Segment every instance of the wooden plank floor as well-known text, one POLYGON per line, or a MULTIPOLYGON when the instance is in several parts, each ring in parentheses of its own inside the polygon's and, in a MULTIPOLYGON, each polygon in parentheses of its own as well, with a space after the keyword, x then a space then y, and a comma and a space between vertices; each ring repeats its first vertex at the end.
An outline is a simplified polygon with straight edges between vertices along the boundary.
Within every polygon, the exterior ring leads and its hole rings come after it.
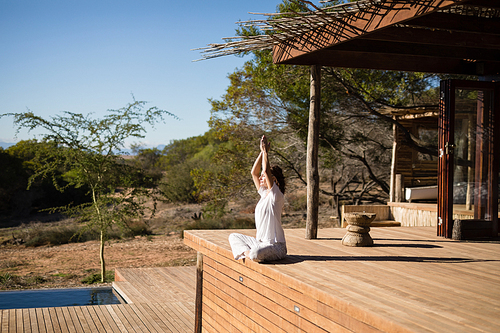
POLYGON ((125 304, 90 306, 63 307, 0 310, 0 332, 4 333, 21 332, 123 332, 194 332, 194 300, 196 271, 195 267, 169 267, 167 268, 116 269, 117 280, 114 284, 115 288, 129 304, 125 304))
MULTIPOLYGON (((399 228, 372 228, 370 233, 376 243, 374 247, 348 247, 341 245, 341 239, 347 230, 338 228, 320 229, 316 240, 304 240, 305 229, 285 230, 289 255, 286 260, 270 264, 260 264, 250 261, 238 260, 242 267, 239 272, 247 272, 255 281, 255 273, 260 276, 261 283, 274 286, 282 285, 290 291, 281 294, 312 296, 315 301, 300 305, 300 314, 293 314, 294 303, 290 300, 288 312, 270 314, 285 323, 301 320, 295 317, 308 316, 321 328, 321 318, 331 318, 333 309, 339 319, 339 331, 359 332, 350 322, 349 318, 365 331, 390 332, 500 332, 500 241, 480 242, 460 242, 437 237, 435 227, 403 227, 399 228), (323 312, 327 307, 331 313, 323 312)), ((227 240, 229 234, 235 230, 185 231, 185 243, 215 260, 206 260, 211 271, 227 270, 219 274, 229 284, 233 278, 238 280, 238 274, 231 278, 231 251, 227 240), (223 266, 214 261, 228 263, 223 266)), ((253 299, 267 300, 256 289, 253 299)), ((225 295, 221 294, 211 299, 232 301, 225 295)), ((205 322, 213 327, 219 323, 212 317, 205 322)), ((224 308, 224 303, 216 306, 207 306, 207 313, 216 308, 224 308)), ((256 230, 237 230, 243 234, 254 235, 256 230)), ((245 289, 250 291, 244 275, 245 289)), ((219 293, 216 287, 210 292, 219 293)), ((280 305, 287 303, 285 299, 280 305)))

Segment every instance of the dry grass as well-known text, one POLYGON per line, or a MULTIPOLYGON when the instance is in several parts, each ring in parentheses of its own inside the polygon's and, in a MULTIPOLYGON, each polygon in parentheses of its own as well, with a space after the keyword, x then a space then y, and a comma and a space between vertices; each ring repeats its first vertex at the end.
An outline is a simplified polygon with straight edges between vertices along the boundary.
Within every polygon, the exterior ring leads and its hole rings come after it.
MULTIPOLYGON (((45 216, 43 221, 35 219, 33 223, 26 219, 21 222, 25 224, 0 229, 0 283, 0 289, 16 289, 70 287, 82 286, 82 280, 88 279, 92 280, 96 273, 100 273, 99 252, 99 241, 90 239, 82 239, 78 242, 61 242, 62 238, 70 239, 79 226, 70 220, 62 220, 45 216), (31 247, 16 241, 29 239, 28 234, 33 239, 47 236, 48 241, 43 242, 37 247, 31 247)), ((254 228, 253 216, 255 203, 231 204, 230 211, 222 221, 192 219, 201 212, 201 205, 189 205, 159 204, 157 215, 145 224, 141 222, 134 225, 135 233, 122 238, 118 237, 109 241, 105 248, 107 270, 111 271, 119 267, 160 267, 196 264, 196 252, 183 244, 182 231, 187 228, 254 228)), ((305 228, 305 212, 300 205, 292 208, 289 202, 285 208, 282 221, 284 228, 305 228)), ((336 222, 330 218, 331 208, 323 204, 320 208, 319 228, 336 226, 336 222)))

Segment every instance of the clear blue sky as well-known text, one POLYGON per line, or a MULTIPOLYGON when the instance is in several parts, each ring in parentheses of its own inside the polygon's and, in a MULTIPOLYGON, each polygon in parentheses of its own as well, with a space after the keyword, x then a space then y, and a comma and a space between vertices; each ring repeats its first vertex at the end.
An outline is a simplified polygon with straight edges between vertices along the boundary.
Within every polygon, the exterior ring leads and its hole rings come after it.
MULTIPOLYGON (((279 0, 176 1, 168 0, 115 1, 99 0, 0 0, 0 114, 25 112, 27 108, 44 118, 65 111, 87 114, 91 112, 100 117, 108 109, 118 109, 132 102, 131 93, 138 100, 149 101, 148 105, 172 112, 183 120, 166 119, 166 124, 159 124, 156 130, 149 130, 143 142, 144 146, 151 147, 202 134, 208 130, 207 121, 210 115, 209 97, 217 99, 223 95, 229 83, 227 76, 249 59, 231 56, 197 62, 191 62, 200 58, 200 52, 190 50, 214 42, 221 42, 221 38, 234 36, 238 20, 263 18, 248 12, 274 12, 279 0)), ((22 131, 15 140, 12 118, 0 118, 0 142, 14 142, 34 137, 22 131)))

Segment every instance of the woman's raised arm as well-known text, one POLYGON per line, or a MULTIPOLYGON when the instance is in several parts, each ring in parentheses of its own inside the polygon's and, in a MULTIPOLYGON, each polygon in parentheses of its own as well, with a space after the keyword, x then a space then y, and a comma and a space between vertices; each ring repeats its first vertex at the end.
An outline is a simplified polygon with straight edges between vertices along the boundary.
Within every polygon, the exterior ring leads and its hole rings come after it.
POLYGON ((262 170, 265 175, 265 184, 269 190, 270 189, 271 189, 273 185, 273 175, 272 175, 269 163, 268 156, 268 152, 270 149, 270 144, 267 140, 267 139, 264 135, 262 136, 260 149, 261 147, 262 163, 262 170))
POLYGON ((260 186, 260 178, 259 180, 260 175, 262 159, 262 152, 261 152, 255 161, 251 171, 252 178, 254 182, 254 184, 257 190, 259 190, 260 186))

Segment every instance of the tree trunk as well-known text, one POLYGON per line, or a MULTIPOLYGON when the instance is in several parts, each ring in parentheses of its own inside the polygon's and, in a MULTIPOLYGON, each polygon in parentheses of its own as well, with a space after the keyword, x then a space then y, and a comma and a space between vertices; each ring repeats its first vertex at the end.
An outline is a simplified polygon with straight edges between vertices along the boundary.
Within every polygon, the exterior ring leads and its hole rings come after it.
POLYGON ((104 283, 105 281, 106 271, 105 267, 104 252, 104 243, 105 245, 104 233, 105 232, 101 231, 100 236, 100 254, 101 272, 101 282, 104 283))
POLYGON ((321 66, 313 65, 311 67, 310 90, 310 100, 309 121, 308 130, 307 153, 307 210, 306 233, 306 239, 317 239, 318 218, 319 196, 319 173, 318 158, 319 136, 320 112, 321 86, 321 66))

